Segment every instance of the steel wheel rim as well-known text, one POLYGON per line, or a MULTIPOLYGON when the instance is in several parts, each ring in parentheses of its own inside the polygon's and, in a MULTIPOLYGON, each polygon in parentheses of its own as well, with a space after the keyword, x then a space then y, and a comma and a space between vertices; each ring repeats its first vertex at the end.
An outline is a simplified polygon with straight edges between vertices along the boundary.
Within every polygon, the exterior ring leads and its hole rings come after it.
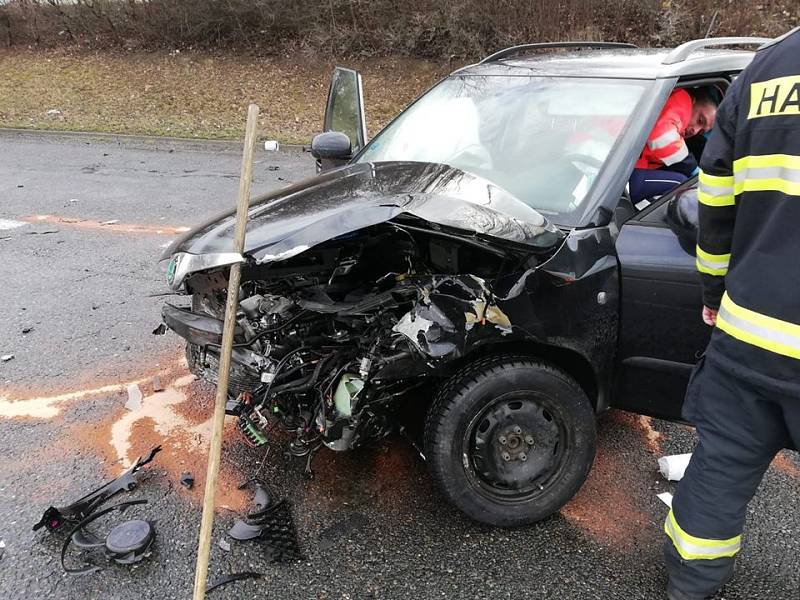
POLYGON ((574 437, 566 426, 563 411, 551 398, 539 392, 527 390, 504 393, 488 402, 466 427, 462 442, 462 456, 466 474, 472 486, 483 496, 495 502, 512 503, 528 502, 544 495, 556 484, 564 470, 574 437))

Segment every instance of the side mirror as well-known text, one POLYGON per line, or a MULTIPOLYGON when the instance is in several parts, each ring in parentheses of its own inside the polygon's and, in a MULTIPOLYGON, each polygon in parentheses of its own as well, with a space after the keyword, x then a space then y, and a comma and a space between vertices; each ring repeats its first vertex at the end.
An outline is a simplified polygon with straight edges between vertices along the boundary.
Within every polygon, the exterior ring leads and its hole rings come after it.
POLYGON ((343 133, 335 131, 328 131, 317 135, 312 139, 311 152, 312 156, 317 159, 317 163, 318 171, 323 171, 343 165, 352 157, 351 141, 347 135, 343 133))

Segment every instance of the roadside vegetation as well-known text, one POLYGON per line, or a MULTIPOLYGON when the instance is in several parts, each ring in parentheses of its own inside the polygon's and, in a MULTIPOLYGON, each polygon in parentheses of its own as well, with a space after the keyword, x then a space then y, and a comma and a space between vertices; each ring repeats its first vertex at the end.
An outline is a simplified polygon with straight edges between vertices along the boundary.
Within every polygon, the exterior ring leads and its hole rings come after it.
MULTIPOLYGON (((63 50, 0 49, 0 127, 210 138, 239 138, 243 135, 246 106, 253 101, 261 107, 260 129, 263 136, 286 143, 309 144, 313 135, 320 132, 330 77, 335 62, 273 57, 264 57, 194 51, 174 52, 127 53, 63 50)), ((373 134, 411 100, 447 71, 447 63, 441 66, 422 60, 377 58, 341 61, 349 66, 354 66, 363 71, 368 127, 373 134)))
POLYGON ((571 39, 625 41, 648 46, 672 45, 706 35, 778 35, 800 22, 800 3, 796 0, 763 0, 752 5, 735 0, 502 0, 490 3, 479 0, 406 0, 306 0, 302 2, 279 0, 8 0, 0 5, 0 127, 95 131, 189 137, 233 138, 242 136, 244 108, 251 100, 262 106, 262 133, 288 143, 307 143, 320 129, 331 68, 338 63, 362 69, 369 130, 374 132, 417 95, 445 73, 501 47, 527 42, 571 39))

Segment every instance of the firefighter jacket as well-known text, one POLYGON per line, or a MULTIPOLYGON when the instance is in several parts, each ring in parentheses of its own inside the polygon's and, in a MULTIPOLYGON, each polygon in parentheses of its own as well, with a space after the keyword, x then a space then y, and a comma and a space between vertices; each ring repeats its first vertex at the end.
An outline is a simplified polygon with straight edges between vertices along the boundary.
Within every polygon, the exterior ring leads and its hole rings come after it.
POLYGON ((716 125, 702 156, 699 192, 699 230, 697 250, 697 267, 701 274, 704 305, 719 309, 712 345, 715 357, 739 373, 787 391, 787 386, 800 391, 800 28, 759 50, 750 66, 735 80, 718 110, 716 125))
POLYGON ((681 89, 673 92, 668 99, 647 139, 646 145, 635 167, 639 169, 667 169, 687 159, 690 155, 688 148, 684 140, 683 134, 691 119, 693 104, 692 98, 686 90, 681 89))

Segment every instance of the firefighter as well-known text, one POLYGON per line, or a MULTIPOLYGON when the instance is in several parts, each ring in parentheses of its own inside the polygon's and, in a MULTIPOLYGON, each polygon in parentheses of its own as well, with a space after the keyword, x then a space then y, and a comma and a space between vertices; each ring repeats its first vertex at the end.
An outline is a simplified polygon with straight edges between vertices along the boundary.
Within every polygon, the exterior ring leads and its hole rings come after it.
POLYGON ((685 139, 707 132, 713 127, 717 109, 717 102, 707 88, 697 88, 691 90, 679 89, 672 92, 660 114, 637 163, 630 179, 630 195, 633 202, 637 203, 644 199, 662 195, 695 174, 698 165, 694 155, 689 151, 685 139))
POLYGON ((703 321, 715 327, 707 352, 695 368, 684 405, 683 417, 696 425, 699 440, 685 475, 679 486, 665 524, 665 559, 669 574, 668 595, 671 600, 701 599, 713 594, 732 577, 735 557, 740 549, 746 507, 772 460, 784 447, 800 446, 800 222, 800 27, 761 48, 748 68, 734 82, 719 109, 716 126, 700 159, 698 265, 703 286, 703 321))

